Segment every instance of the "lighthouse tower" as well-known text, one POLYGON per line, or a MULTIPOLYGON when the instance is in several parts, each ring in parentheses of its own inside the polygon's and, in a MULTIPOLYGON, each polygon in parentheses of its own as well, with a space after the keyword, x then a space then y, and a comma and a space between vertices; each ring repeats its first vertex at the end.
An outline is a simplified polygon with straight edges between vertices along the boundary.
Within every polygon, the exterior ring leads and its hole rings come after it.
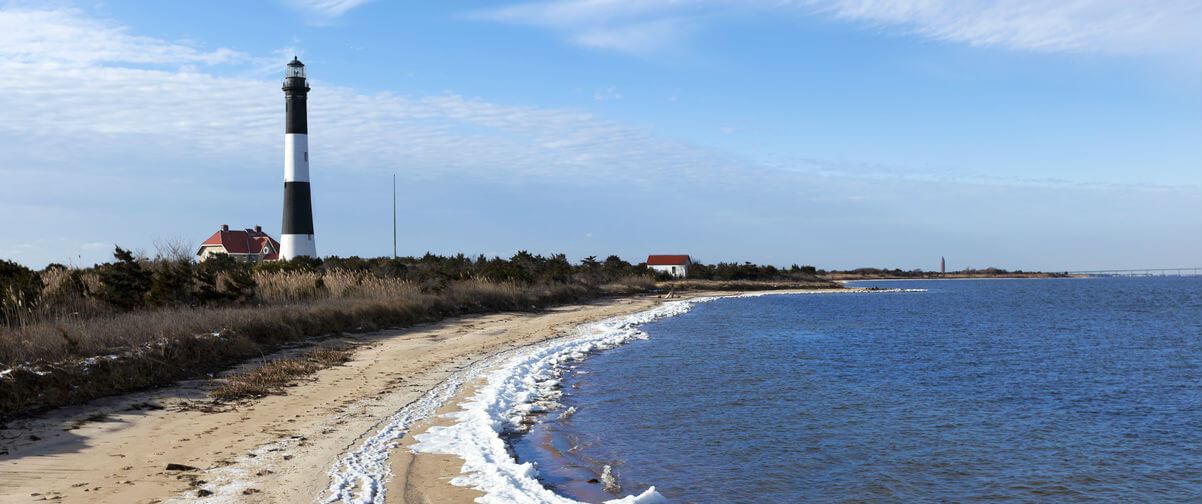
POLYGON ((284 201, 280 257, 287 260, 300 256, 317 257, 315 244, 309 173, 309 158, 307 136, 307 117, 306 104, 308 88, 303 64, 295 57, 287 66, 283 87, 286 104, 286 122, 284 164, 284 201))

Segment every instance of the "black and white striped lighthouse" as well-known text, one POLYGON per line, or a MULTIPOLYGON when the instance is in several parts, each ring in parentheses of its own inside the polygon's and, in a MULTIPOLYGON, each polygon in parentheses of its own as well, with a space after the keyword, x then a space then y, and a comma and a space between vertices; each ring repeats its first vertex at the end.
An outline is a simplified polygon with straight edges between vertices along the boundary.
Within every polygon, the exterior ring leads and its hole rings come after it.
POLYGON ((307 136, 307 116, 306 105, 308 88, 303 64, 296 57, 288 64, 283 86, 286 104, 284 200, 280 258, 287 260, 300 256, 317 257, 315 243, 309 172, 309 158, 307 136))

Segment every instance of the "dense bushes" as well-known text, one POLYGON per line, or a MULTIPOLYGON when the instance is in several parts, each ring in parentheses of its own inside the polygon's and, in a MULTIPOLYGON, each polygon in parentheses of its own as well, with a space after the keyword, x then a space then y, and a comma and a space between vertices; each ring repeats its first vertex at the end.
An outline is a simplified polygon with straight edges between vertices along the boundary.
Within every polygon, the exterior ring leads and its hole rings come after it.
POLYGON ((799 266, 795 264, 790 268, 784 269, 769 265, 761 266, 746 262, 742 264, 732 263, 719 263, 715 265, 695 264, 689 267, 687 278, 698 280, 720 280, 724 281, 739 280, 764 281, 799 281, 803 282, 818 280, 816 267, 810 266, 799 266))
POLYGON ((288 261, 272 261, 255 265, 220 254, 198 264, 189 257, 162 255, 153 259, 138 257, 132 252, 116 246, 113 261, 86 269, 71 269, 53 263, 40 273, 13 262, 0 260, 0 323, 8 326, 65 316, 86 317, 151 308, 221 306, 301 301, 311 299, 359 295, 357 286, 376 289, 383 283, 405 282, 424 292, 438 292, 455 281, 478 280, 524 285, 573 283, 592 288, 634 277, 651 276, 646 267, 628 263, 613 255, 601 263, 591 257, 574 267, 562 253, 546 257, 522 251, 508 259, 479 257, 425 255, 421 257, 384 258, 334 257, 319 259, 303 257, 288 261), (333 277, 340 283, 332 289, 327 284, 333 277), (259 283, 269 282, 265 291, 259 283))
POLYGON ((5 260, 0 260, 0 322, 7 324, 17 323, 33 312, 37 305, 43 285, 40 275, 17 263, 5 260))
MULTIPOLYGON (((297 302, 319 299, 363 296, 365 292, 410 292, 436 293, 457 282, 475 280, 523 285, 577 284, 598 293, 608 292, 603 286, 614 283, 633 284, 650 279, 671 280, 667 275, 657 275, 643 264, 632 264, 612 255, 603 260, 591 255, 573 266, 562 253, 546 256, 520 251, 509 258, 457 255, 390 258, 331 257, 320 259, 303 257, 288 261, 272 261, 255 265, 220 254, 198 264, 191 256, 170 250, 152 260, 116 246, 113 261, 90 268, 74 269, 53 263, 40 273, 10 261, 0 261, 0 325, 10 327, 67 317, 86 318, 147 309, 239 306, 297 302)), ((939 276, 930 272, 863 268, 842 272, 818 270, 812 266, 778 267, 748 263, 721 262, 713 265, 695 264, 687 271, 689 280, 719 281, 814 282, 821 276, 830 279, 855 278, 915 278, 939 276)), ((1007 275, 1005 270, 992 268, 957 272, 961 275, 1007 275)))
POLYGON ((968 268, 944 273, 919 269, 908 270, 865 267, 851 270, 820 271, 819 274, 832 279, 850 280, 855 279, 876 279, 880 278, 899 279, 944 278, 967 278, 980 277, 984 278, 997 277, 1067 277, 1067 273, 1026 272, 1019 270, 1013 271, 992 267, 981 269, 968 268))

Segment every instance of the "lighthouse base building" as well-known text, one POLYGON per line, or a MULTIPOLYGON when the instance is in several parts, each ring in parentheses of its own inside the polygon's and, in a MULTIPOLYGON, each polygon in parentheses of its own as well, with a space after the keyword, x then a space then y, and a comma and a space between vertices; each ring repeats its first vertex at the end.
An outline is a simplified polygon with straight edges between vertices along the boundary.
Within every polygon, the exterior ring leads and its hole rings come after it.
POLYGON ((222 225, 219 231, 203 242, 197 252, 198 259, 202 262, 223 253, 239 261, 249 262, 254 264, 277 259, 281 244, 262 231, 260 226, 256 226, 242 230, 231 230, 228 225, 222 225))

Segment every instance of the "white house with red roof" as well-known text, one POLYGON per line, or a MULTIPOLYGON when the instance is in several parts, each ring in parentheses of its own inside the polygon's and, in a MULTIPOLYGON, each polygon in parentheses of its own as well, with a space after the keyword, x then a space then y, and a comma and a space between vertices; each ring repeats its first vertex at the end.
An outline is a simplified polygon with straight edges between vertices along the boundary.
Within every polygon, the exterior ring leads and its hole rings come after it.
POLYGON ((688 269, 692 263, 689 255, 649 255, 646 263, 648 267, 657 272, 667 273, 678 278, 684 278, 687 274, 688 269))
POLYGON ((274 260, 279 259, 280 243, 262 231, 261 226, 256 226, 252 229, 238 230, 230 230, 228 225, 222 225, 220 230, 202 243, 197 253, 199 260, 203 261, 217 254, 227 254, 238 260, 256 263, 267 260, 274 260))

